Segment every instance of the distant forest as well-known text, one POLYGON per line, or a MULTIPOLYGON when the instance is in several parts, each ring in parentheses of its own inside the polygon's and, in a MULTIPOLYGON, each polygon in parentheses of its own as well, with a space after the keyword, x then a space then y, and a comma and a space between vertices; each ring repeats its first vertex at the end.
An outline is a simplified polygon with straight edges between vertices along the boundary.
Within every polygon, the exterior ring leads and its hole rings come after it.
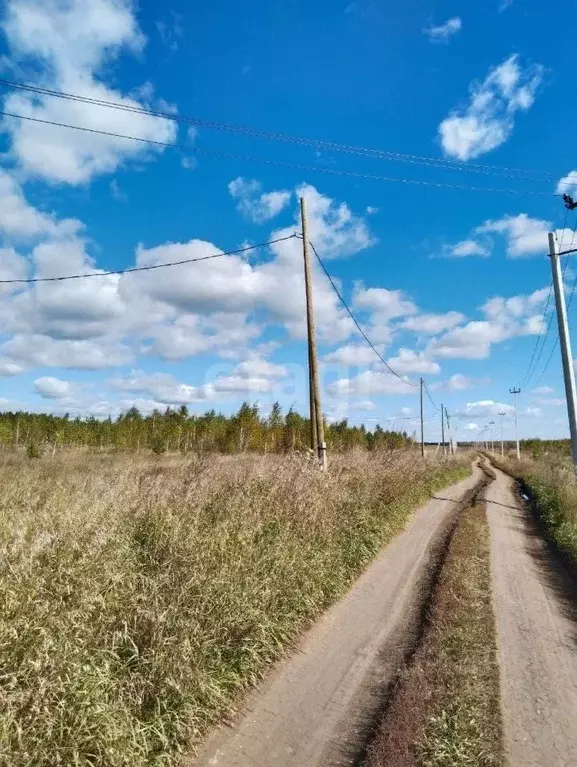
MULTIPOLYGON (((170 452, 207 451, 230 453, 251 451, 260 452, 289 452, 306 450, 310 443, 310 421, 291 409, 284 415, 279 404, 275 403, 268 417, 261 417, 258 406, 244 403, 236 414, 227 416, 212 410, 200 415, 191 415, 185 405, 177 409, 168 407, 164 412, 156 410, 146 416, 134 407, 114 419, 86 418, 24 412, 0 412, 0 445, 4 447, 27 446, 32 456, 41 451, 56 450, 61 447, 79 447, 99 449, 140 450, 151 450, 156 453, 170 452)), ((414 444, 406 432, 385 431, 378 424, 371 432, 363 426, 353 426, 345 420, 325 425, 327 446, 333 450, 344 451, 356 448, 371 450, 404 448, 414 444)))

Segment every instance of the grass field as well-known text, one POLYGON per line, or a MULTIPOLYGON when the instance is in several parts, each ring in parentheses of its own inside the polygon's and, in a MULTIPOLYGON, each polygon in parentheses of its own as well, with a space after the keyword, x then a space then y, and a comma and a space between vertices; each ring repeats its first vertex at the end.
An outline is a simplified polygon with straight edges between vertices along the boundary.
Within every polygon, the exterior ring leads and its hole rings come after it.
POLYGON ((0 681, 0 763, 11 767, 91 765, 133 767, 174 764, 179 750, 196 741, 213 721, 220 719, 307 623, 340 596, 381 547, 402 528, 411 509, 437 489, 469 473, 468 459, 423 463, 414 452, 370 454, 366 452, 335 457, 327 475, 314 470, 304 458, 273 456, 148 457, 131 455, 68 455, 36 461, 4 453, 0 472, 0 681))
POLYGON ((513 458, 493 459, 496 463, 524 484, 529 496, 529 504, 543 524, 548 535, 565 557, 577 567, 577 485, 571 459, 555 455, 542 455, 537 458, 522 456, 521 462, 513 458))

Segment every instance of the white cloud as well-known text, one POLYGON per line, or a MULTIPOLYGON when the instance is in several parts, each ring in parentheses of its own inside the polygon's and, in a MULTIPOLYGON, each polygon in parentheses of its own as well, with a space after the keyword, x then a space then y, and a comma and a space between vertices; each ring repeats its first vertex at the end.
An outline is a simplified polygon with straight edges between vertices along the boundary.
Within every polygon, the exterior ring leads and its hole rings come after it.
POLYGON ((82 229, 82 223, 74 219, 68 219, 58 220, 54 214, 44 213, 38 210, 27 201, 17 180, 5 170, 0 169, 0 233, 8 238, 16 240, 28 240, 47 236, 55 238, 72 236, 82 229))
POLYGON ((64 399, 73 395, 76 389, 71 382, 54 377, 42 377, 34 380, 34 385, 37 392, 42 398, 49 399, 64 399))
POLYGON ((330 395, 342 397, 353 395, 367 396, 377 394, 414 394, 417 390, 416 388, 387 372, 371 371, 365 371, 356 377, 340 379, 330 384, 327 388, 330 395))
POLYGON ((506 216, 497 220, 489 220, 475 230, 478 234, 495 233, 503 234, 507 240, 506 252, 509 257, 513 258, 548 253, 548 233, 552 227, 551 222, 532 218, 523 213, 516 216, 506 216))
POLYGON ((17 375, 24 372, 24 368, 20 365, 8 359, 4 358, 0 358, 0 376, 10 376, 17 375))
POLYGON ((17 334, 2 345, 1 353, 23 368, 28 368, 36 366, 49 367, 74 368, 92 370, 124 365, 130 362, 133 356, 131 350, 121 343, 111 343, 86 340, 58 340, 38 334, 27 335, 17 334))
POLYGON ((433 335, 453 328, 462 322, 466 317, 459 312, 451 311, 445 314, 422 314, 410 317, 401 324, 401 327, 412 332, 419 333, 426 335, 433 335))
POLYGON ((398 373, 402 375, 414 373, 425 374, 437 374, 441 371, 439 364, 427 358, 423 352, 418 352, 405 348, 400 348, 396 357, 392 357, 387 360, 388 364, 398 373))
MULTIPOLYGON (((329 353, 324 356, 324 361, 334 363, 345 365, 356 366, 366 365, 376 361, 376 356, 373 350, 367 344, 354 344, 350 343, 343 346, 329 353)), ((384 347, 381 346, 377 348, 382 353, 384 347)))
MULTIPOLYGON (((139 29, 130 0, 68 0, 64 3, 41 0, 9 0, 2 25, 11 53, 11 59, 27 72, 27 79, 37 82, 40 86, 77 94, 84 97, 117 102, 129 108, 141 107, 143 103, 109 88, 97 79, 97 75, 123 52, 140 53, 146 41, 139 29)), ((143 159, 163 149, 134 141, 81 132, 5 117, 1 127, 11 135, 13 155, 28 174, 54 182, 77 184, 85 183, 98 174, 111 172, 128 159, 143 159)), ((11 92, 4 99, 5 111, 44 120, 65 123, 167 143, 173 142, 178 131, 173 121, 130 112, 21 92, 11 92)), ((171 107, 161 102, 157 105, 166 111, 171 107)), ((153 105, 149 99, 144 101, 145 106, 153 105)))
POLYGON ((531 393, 537 395, 546 395, 551 394, 555 391, 552 387, 548 386, 541 386, 531 390, 531 393))
POLYGON ((443 389, 449 391, 464 391, 473 388, 476 383, 474 380, 462 374, 453 374, 446 380, 432 385, 432 388, 439 389, 443 389))
POLYGON ((470 103, 464 111, 455 110, 440 123, 439 130, 440 139, 443 149, 447 155, 464 161, 475 158, 496 148, 505 142, 510 136, 514 128, 514 119, 516 112, 528 110, 534 102, 537 91, 542 81, 544 70, 541 65, 521 66, 517 55, 512 55, 490 71, 483 83, 474 83, 470 90, 470 103))
POLYGON ((542 319, 541 308, 550 290, 546 287, 526 296, 514 296, 508 299, 499 296, 489 299, 481 308, 486 319, 473 321, 449 331, 437 339, 433 339, 427 347, 427 353, 431 358, 485 359, 489 356, 492 344, 520 336, 540 333, 542 319))
POLYGON ((442 25, 426 27, 423 31, 432 43, 446 43, 456 34, 462 29, 462 22, 460 17, 452 17, 443 24, 442 25))
POLYGON ((413 413, 413 408, 405 406, 400 409, 399 413, 403 416, 411 416, 413 413))
POLYGON ((376 405, 372 401, 368 400, 361 400, 363 401, 356 402, 351 404, 351 409, 355 410, 360 411, 368 412, 376 410, 376 405))
POLYGON ((460 258, 473 256, 488 257, 491 253, 491 248, 486 244, 484 244, 472 239, 466 239, 455 244, 455 245, 446 245, 443 252, 444 257, 460 258))
POLYGON ((540 417, 542 416, 542 412, 541 408, 528 406, 524 410, 521 414, 530 417, 540 417))
POLYGON ((367 206, 366 211, 367 214, 370 215, 374 215, 378 213, 380 208, 372 206, 367 206))
POLYGON ((470 402, 454 411, 454 415, 462 417, 470 417, 485 418, 497 416, 501 411, 510 416, 515 410, 512 406, 492 400, 480 400, 482 401, 470 402))
POLYGON ((238 177, 229 183, 228 188, 232 197, 237 200, 237 209, 247 218, 255 223, 263 223, 275 217, 289 204, 291 197, 291 191, 284 190, 262 193, 262 186, 259 181, 246 179, 238 177))
POLYGON ((365 288, 362 282, 356 282, 354 286, 353 299, 353 304, 355 308, 372 312, 374 322, 385 322, 391 319, 417 313, 417 307, 411 299, 401 290, 391 290, 383 288, 365 288))
POLYGON ((574 196, 577 192, 577 170, 571 170, 568 174, 561 178, 557 185, 556 192, 557 194, 561 194, 566 193, 574 196))
POLYGON ((479 425, 473 422, 470 422, 465 426, 465 430, 470 431, 475 431, 479 429, 479 425))
POLYGON ((209 392, 205 387, 198 387, 178 382, 170 374, 160 373, 146 374, 140 371, 133 371, 130 376, 111 379, 109 383, 112 388, 122 391, 151 396, 154 401, 168 405, 175 405, 188 404, 202 401, 206 399, 209 392))

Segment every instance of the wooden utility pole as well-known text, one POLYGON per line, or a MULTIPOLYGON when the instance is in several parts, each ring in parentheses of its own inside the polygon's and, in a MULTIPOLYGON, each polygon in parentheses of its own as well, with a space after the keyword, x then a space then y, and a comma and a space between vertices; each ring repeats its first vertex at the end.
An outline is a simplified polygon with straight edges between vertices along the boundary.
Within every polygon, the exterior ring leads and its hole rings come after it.
POLYGON ((424 386, 424 381, 422 377, 420 379, 420 414, 421 436, 421 455, 423 458, 425 454, 424 443, 424 404, 423 400, 424 386))
POLYGON ((446 454, 445 437, 444 411, 444 406, 445 405, 441 404, 441 428, 442 450, 444 456, 446 454))
POLYGON ((310 255, 306 201, 300 197, 303 245, 307 323, 309 362, 309 386, 311 430, 311 448, 316 452, 322 469, 326 469, 327 463, 326 444, 324 438, 324 427, 321 400, 320 383, 313 302, 312 277, 310 255), (313 428, 316 436, 316 445, 313 433, 313 428))

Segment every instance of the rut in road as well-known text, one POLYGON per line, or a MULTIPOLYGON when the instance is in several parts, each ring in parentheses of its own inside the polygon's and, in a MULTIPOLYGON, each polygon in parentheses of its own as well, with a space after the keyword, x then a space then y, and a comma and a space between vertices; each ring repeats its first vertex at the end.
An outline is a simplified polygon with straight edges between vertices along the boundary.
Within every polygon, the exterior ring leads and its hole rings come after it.
POLYGON ((323 767, 357 764, 399 672, 415 645, 422 622, 424 609, 441 559, 462 502, 468 503, 485 481, 483 471, 475 464, 472 476, 444 491, 441 498, 434 498, 416 512, 404 531, 397 536, 357 581, 346 597, 329 610, 305 636, 292 656, 276 666, 248 701, 242 713, 232 727, 221 727, 211 735, 198 757, 187 763, 203 767, 323 767))
POLYGON ((486 491, 487 511, 490 529, 494 602, 499 636, 498 650, 505 742, 510 767, 566 767, 577 765, 577 624, 575 606, 577 590, 575 581, 558 563, 539 534, 533 519, 519 498, 513 480, 495 467, 496 480, 486 491))

